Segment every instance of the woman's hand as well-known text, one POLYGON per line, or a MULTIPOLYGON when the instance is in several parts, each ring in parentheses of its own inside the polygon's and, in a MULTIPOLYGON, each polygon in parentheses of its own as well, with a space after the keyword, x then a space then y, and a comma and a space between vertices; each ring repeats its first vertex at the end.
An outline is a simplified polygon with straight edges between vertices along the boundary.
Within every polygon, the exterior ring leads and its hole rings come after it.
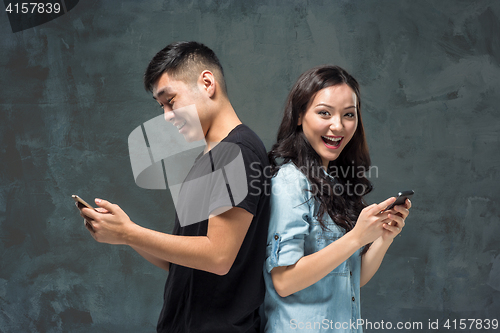
POLYGON ((394 214, 394 211, 381 212, 387 207, 395 201, 395 197, 392 197, 378 204, 373 204, 364 208, 361 212, 355 226, 352 231, 359 241, 361 247, 378 239, 388 229, 384 229, 384 224, 387 224, 393 220, 389 218, 389 214, 394 214))
POLYGON ((388 217, 391 221, 383 224, 384 229, 385 229, 381 237, 383 242, 391 241, 399 234, 401 233, 402 229, 405 225, 405 220, 409 214, 409 210, 411 207, 411 201, 407 198, 404 205, 398 205, 388 211, 388 217))

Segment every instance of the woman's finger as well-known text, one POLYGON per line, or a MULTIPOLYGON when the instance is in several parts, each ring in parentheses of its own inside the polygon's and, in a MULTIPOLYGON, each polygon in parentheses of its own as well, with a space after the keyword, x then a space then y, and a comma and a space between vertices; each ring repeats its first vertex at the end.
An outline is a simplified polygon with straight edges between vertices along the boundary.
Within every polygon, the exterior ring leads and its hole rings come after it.
POLYGON ((408 209, 410 209, 412 205, 410 199, 407 199, 405 203, 405 207, 408 209))
POLYGON ((404 206, 402 205, 398 205, 400 206, 395 206, 394 209, 397 213, 394 215, 401 215, 401 217, 405 219, 409 214, 409 210, 404 206))
POLYGON ((399 232, 400 233, 402 228, 401 228, 397 226, 390 225, 386 223, 383 225, 385 229, 390 231, 396 234, 396 236, 399 232))
POLYGON ((377 212, 381 212, 383 211, 394 202, 395 202, 396 198, 395 197, 391 197, 382 202, 377 205, 375 205, 377 212))
POLYGON ((388 218, 392 220, 391 222, 391 226, 397 225, 397 226, 402 228, 405 225, 404 220, 401 216, 393 214, 390 213, 388 217, 388 218))

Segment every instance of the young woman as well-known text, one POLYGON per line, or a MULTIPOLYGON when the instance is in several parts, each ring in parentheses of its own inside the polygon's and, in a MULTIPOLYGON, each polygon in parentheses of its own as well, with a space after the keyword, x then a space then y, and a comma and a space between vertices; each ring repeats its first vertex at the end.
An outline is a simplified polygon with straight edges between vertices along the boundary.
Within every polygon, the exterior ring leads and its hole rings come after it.
POLYGON ((322 66, 310 70, 301 75, 288 96, 282 122, 279 128, 277 142, 269 153, 273 171, 271 198, 271 214, 264 271, 266 294, 264 305, 265 317, 265 332, 361 332, 359 288, 368 282, 378 269, 388 248, 404 226, 411 205, 409 201, 388 211, 383 212, 396 198, 390 198, 381 203, 367 206, 362 197, 373 189, 364 172, 369 170, 370 162, 360 111, 359 86, 355 79, 338 66, 322 66))

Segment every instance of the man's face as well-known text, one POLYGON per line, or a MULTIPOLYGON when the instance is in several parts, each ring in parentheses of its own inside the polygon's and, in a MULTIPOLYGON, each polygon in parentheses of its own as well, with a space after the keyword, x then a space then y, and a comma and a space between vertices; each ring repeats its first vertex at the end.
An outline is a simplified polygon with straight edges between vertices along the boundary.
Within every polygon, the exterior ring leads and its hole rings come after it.
POLYGON ((188 142, 198 141, 204 139, 203 122, 202 115, 204 114, 203 109, 204 104, 202 94, 198 85, 192 85, 188 84, 183 81, 174 79, 166 73, 163 73, 153 89, 153 97, 161 106, 164 111, 165 119, 173 124, 188 142))

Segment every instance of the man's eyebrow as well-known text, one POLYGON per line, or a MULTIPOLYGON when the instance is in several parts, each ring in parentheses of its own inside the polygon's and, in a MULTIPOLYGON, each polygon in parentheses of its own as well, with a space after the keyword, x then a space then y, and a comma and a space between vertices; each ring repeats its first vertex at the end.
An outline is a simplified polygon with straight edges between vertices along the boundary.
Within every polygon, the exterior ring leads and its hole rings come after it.
POLYGON ((157 91, 156 95, 154 94, 153 93, 153 97, 156 101, 158 97, 160 97, 164 94, 166 89, 164 89, 166 88, 162 89, 158 91, 157 91))

